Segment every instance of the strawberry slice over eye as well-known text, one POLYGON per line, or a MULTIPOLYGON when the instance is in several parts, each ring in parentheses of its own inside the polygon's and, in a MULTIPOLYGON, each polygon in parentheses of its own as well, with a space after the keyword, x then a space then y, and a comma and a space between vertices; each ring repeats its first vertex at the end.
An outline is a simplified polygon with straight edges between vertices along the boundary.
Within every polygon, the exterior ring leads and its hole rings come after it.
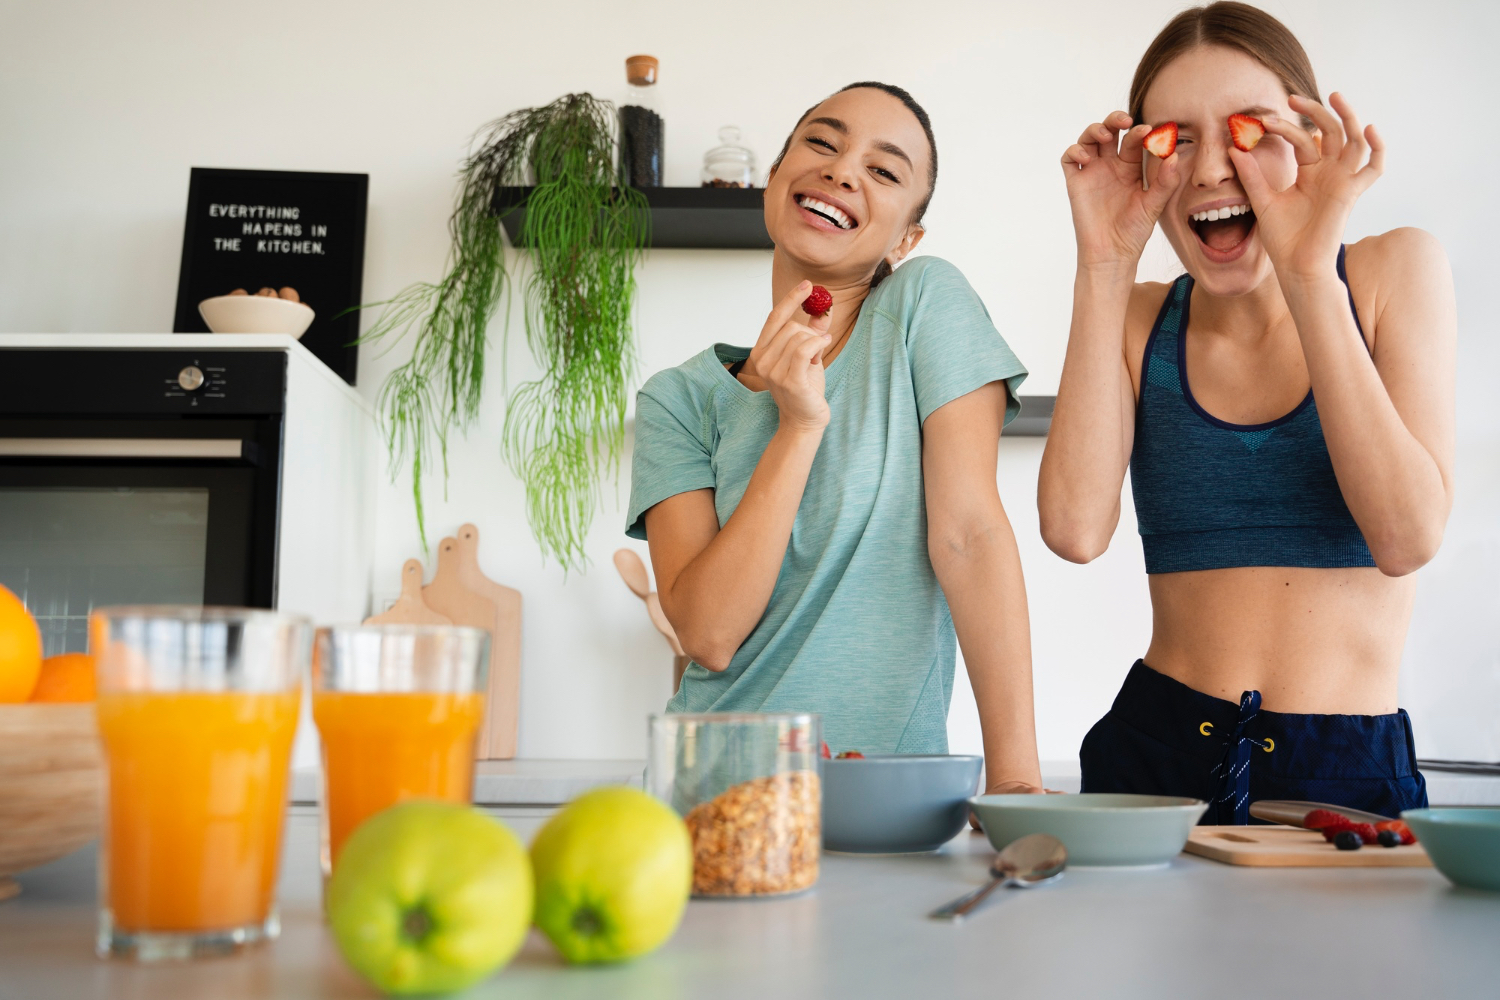
POLYGON ((1143 141, 1144 149, 1161 159, 1165 159, 1173 153, 1176 147, 1178 139, 1178 125, 1174 122, 1168 122, 1158 126, 1146 135, 1143 141))
POLYGON ((1237 113, 1229 116, 1228 121, 1228 126, 1231 138, 1236 148, 1242 151, 1249 152, 1255 147, 1267 131, 1262 121, 1252 116, 1237 113))

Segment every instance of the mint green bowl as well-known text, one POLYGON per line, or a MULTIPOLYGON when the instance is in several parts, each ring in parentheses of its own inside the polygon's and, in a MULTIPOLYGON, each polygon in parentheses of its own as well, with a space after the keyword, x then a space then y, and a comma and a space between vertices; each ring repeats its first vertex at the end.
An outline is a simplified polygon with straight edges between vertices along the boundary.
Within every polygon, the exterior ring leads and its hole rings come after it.
POLYGON ((1191 830, 1208 806, 1205 802, 1193 798, 1127 794, 1089 793, 1064 795, 980 795, 969 800, 991 844, 998 850, 1020 837, 1041 832, 1057 837, 1067 848, 1069 866, 1162 866, 1182 851, 1191 830))
POLYGON ((1457 885, 1500 892, 1500 808, 1428 808, 1405 811, 1401 814, 1439 871, 1457 885))

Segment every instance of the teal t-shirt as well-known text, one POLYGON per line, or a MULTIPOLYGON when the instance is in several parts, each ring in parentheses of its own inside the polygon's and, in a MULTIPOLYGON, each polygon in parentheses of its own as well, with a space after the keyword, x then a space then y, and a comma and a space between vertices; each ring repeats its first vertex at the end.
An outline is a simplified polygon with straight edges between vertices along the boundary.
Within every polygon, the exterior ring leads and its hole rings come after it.
MULTIPOLYGON (((1008 384, 1007 423, 1020 410, 1015 393, 1027 373, 995 328, 978 295, 954 266, 936 257, 919 257, 898 268, 867 296, 847 345, 828 367, 824 387, 832 415, 812 466, 777 582, 764 615, 722 673, 691 663, 667 711, 819 712, 825 738, 832 749, 884 753, 943 753, 957 647, 951 616, 928 556, 922 469, 922 424, 935 409, 993 381, 1008 384)), ((644 512, 672 495, 711 487, 721 527, 730 518, 779 422, 770 392, 751 392, 723 367, 748 355, 750 350, 721 344, 651 378, 638 393, 628 535, 645 539, 644 512)))

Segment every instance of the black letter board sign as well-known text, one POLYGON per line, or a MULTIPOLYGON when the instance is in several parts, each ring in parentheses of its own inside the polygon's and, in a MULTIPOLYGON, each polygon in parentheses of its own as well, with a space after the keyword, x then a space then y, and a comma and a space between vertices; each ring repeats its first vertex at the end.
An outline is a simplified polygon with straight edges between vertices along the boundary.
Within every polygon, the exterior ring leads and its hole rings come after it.
POLYGON ((360 174, 193 168, 191 174, 187 215, 173 333, 209 333, 198 309, 199 301, 243 288, 253 295, 261 287, 293 287, 317 315, 300 342, 351 385, 356 382, 359 313, 339 314, 361 302, 368 175, 360 174))

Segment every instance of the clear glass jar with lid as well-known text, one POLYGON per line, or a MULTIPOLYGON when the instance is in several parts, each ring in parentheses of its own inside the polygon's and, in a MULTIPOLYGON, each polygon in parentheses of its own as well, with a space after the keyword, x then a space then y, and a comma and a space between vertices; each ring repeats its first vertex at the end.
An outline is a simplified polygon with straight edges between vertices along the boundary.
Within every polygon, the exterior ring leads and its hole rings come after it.
POLYGON ((820 717, 812 714, 672 713, 651 716, 646 786, 649 793, 672 806, 686 820, 694 850, 693 895, 726 897, 783 895, 803 891, 817 883, 821 848, 820 717))
POLYGON ((701 177, 703 187, 754 188, 756 184, 755 156, 750 149, 740 144, 740 129, 734 126, 724 126, 717 132, 722 145, 710 149, 705 155, 701 177))

